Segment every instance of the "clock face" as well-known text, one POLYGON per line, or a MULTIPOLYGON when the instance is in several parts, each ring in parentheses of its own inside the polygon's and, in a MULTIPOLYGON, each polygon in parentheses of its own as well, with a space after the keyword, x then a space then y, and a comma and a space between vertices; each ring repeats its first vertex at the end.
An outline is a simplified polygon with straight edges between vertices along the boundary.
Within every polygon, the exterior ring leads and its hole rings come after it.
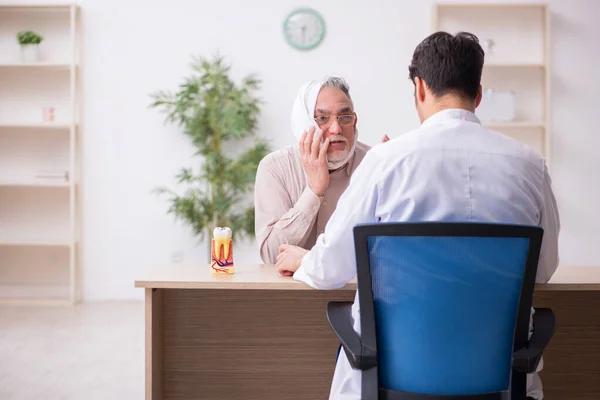
POLYGON ((283 29, 285 37, 288 43, 297 49, 306 50, 316 47, 323 39, 325 31, 325 24, 323 19, 315 10, 304 8, 293 11, 285 20, 283 29))

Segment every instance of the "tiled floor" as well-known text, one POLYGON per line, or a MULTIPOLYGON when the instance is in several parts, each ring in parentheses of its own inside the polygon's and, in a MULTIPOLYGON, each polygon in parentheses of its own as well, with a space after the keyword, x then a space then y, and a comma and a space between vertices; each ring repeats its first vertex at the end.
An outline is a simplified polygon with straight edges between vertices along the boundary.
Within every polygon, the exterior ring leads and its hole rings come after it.
POLYGON ((135 400, 144 398, 144 307, 142 302, 111 302, 107 303, 87 303, 74 307, 0 306, 0 400, 135 400))

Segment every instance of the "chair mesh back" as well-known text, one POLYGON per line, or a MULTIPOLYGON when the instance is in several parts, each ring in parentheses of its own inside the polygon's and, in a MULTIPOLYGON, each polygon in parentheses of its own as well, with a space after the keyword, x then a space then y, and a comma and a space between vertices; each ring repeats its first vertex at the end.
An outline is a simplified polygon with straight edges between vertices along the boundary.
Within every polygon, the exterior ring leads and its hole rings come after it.
POLYGON ((507 390, 509 386, 514 331, 529 242, 526 238, 467 237, 437 236, 426 237, 404 236, 370 236, 368 242, 376 326, 380 387, 392 390, 441 395, 474 394, 507 390))

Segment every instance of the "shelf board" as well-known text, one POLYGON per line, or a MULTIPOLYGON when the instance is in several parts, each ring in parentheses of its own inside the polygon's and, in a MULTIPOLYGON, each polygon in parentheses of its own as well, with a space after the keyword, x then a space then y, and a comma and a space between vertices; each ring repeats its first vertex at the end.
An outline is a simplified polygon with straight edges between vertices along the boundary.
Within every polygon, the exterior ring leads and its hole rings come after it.
MULTIPOLYGON (((64 69, 69 69, 72 65, 69 63, 44 62, 29 63, 11 62, 6 63, 4 62, 0 62, 0 68, 41 68, 64 69)), ((74 66, 77 67, 76 63, 74 66)))
POLYGON ((460 9, 469 8, 533 8, 546 8, 548 4, 542 3, 437 3, 436 6, 438 8, 456 8, 460 9))
MULTIPOLYGON (((70 129, 72 125, 65 123, 0 123, 0 129, 54 129, 58 130, 63 129, 70 129)), ((77 128, 77 123, 73 125, 77 128)))
POLYGON ((75 4, 67 3, 53 3, 55 4, 49 3, 51 4, 4 4, 0 5, 0 9, 21 9, 25 10, 38 9, 68 9, 72 6, 76 6, 75 4))
POLYGON ((71 242, 65 240, 63 241, 57 240, 53 241, 31 240, 8 240, 0 239, 0 247, 71 247, 71 242))
POLYGON ((6 298, 0 297, 0 304, 8 305, 45 306, 69 306, 73 304, 69 299, 65 298, 6 298))
POLYGON ((29 182, 7 181, 0 181, 0 187, 25 187, 38 188, 36 187, 43 188, 68 188, 71 184, 68 182, 59 181, 46 183, 40 182, 29 182))
POLYGON ((69 286, 65 285, 37 285, 33 284, 29 285, 23 284, 8 284, 4 283, 0 285, 0 303, 21 304, 64 304, 69 303, 68 292, 69 294, 69 286), (30 295, 25 295, 22 293, 30 293, 30 295))
POLYGON ((514 122, 500 122, 482 121, 482 125, 489 128, 496 129, 508 128, 515 129, 519 128, 534 129, 544 129, 545 125, 541 123, 527 122, 516 121, 514 122))

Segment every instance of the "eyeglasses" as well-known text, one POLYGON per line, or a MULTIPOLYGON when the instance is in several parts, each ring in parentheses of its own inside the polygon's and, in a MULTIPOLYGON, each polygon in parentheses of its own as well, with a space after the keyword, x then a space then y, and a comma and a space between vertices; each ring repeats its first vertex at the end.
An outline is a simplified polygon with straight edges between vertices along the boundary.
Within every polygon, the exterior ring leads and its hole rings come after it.
POLYGON ((354 123, 356 116, 355 114, 343 114, 345 115, 333 116, 323 115, 315 117, 314 119, 319 126, 322 127, 327 126, 332 123, 334 119, 337 119, 340 125, 350 125, 354 123))

